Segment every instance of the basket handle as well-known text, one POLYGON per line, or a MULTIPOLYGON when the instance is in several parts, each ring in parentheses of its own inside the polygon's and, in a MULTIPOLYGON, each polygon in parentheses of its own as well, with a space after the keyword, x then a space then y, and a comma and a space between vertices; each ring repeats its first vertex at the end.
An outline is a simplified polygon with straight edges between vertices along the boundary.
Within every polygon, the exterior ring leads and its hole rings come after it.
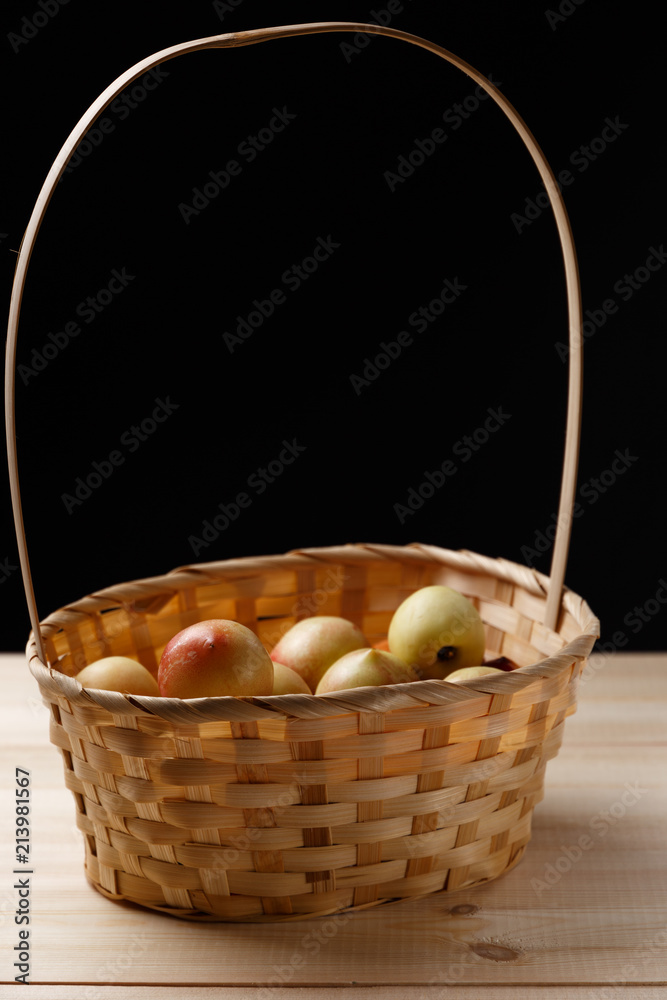
POLYGON ((22 241, 17 260, 10 304, 6 350, 5 391, 5 412, 11 497, 23 579, 33 633, 40 661, 46 666, 46 654, 39 623, 27 549, 19 485, 15 423, 15 376, 17 337, 21 303, 31 254, 49 202, 73 152, 89 128, 109 103, 133 81, 153 67, 185 53, 207 49, 240 47, 264 41, 300 35, 341 31, 388 36, 416 45, 448 61, 478 83, 504 112, 516 129, 536 164, 547 192, 558 230, 565 268, 570 348, 565 446, 557 527, 552 558, 544 624, 551 629, 555 629, 561 598, 568 553, 578 465, 582 398, 582 305, 577 260, 570 223, 560 190, 549 164, 529 129, 511 104, 488 79, 463 60, 436 44, 417 36, 385 26, 352 22, 316 22, 266 28, 213 36, 168 47, 138 62, 109 85, 88 109, 70 134, 51 166, 36 202, 22 241))

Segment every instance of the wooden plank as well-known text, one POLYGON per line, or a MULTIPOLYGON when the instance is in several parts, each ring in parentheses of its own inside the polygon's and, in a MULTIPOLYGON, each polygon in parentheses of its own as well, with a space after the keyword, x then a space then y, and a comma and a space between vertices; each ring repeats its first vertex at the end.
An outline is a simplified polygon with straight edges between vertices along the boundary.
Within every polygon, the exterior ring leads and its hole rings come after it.
MULTIPOLYGON (((394 1000, 417 997, 421 1000, 471 1000, 471 996, 485 1000, 609 1000, 623 998, 630 1000, 663 1000, 667 993, 663 986, 647 986, 634 983, 630 993, 614 984, 604 988, 593 983, 576 986, 540 987, 538 994, 535 987, 483 987, 481 992, 472 992, 469 986, 449 986, 445 993, 442 986, 435 987, 416 985, 407 992, 406 987, 378 986, 361 987, 349 986, 342 995, 339 987, 285 987, 272 989, 268 995, 265 988, 212 986, 198 988, 171 986, 92 987, 88 986, 75 987, 52 985, 31 987, 32 1000, 190 1000, 194 996, 202 1000, 298 1000, 394 1000)), ((21 1000, 20 987, 16 986, 0 992, 0 998, 8 1000, 21 1000)))
MULTIPOLYGON (((448 986, 445 993, 442 986, 431 987, 417 984, 408 992, 405 987, 379 986, 359 987, 349 985, 341 995, 341 989, 315 986, 272 988, 268 996, 266 988, 213 986, 197 988, 172 986, 93 987, 89 986, 31 986, 32 1000, 190 1000, 194 996, 202 1000, 296 1000, 403 1000, 415 998, 422 1000, 471 1000, 471 996, 485 1000, 613 1000, 664 1000, 667 992, 663 986, 649 986, 633 983, 630 992, 616 984, 611 984, 607 987, 592 983, 576 986, 540 987, 538 994, 535 987, 510 987, 489 986, 473 993, 469 986, 448 986)), ((20 986, 10 987, 0 993, 1 1000, 21 1000, 20 986)))
MULTIPOLYGON (((106 900, 87 884, 83 871, 83 843, 75 824, 74 798, 64 786, 60 753, 48 743, 48 716, 22 655, 0 656, 0 676, 6 696, 0 707, 0 739, 2 743, 0 843, 13 846, 13 767, 31 769, 34 864, 31 981, 34 996, 53 999, 85 997, 148 1000, 197 996, 212 998, 340 1000, 342 985, 349 1000, 395 999, 418 986, 420 999, 470 997, 522 1000, 536 996, 562 999, 600 996, 651 998, 667 994, 667 859, 664 849, 667 774, 666 757, 667 655, 614 654, 582 686, 578 712, 567 721, 563 748, 547 766, 546 795, 535 811, 532 840, 520 865, 503 877, 480 888, 320 919, 281 924, 194 924, 106 900)), ((17 897, 12 883, 13 852, 4 847, 0 886, 0 996, 13 997, 20 987, 11 983, 17 897)))

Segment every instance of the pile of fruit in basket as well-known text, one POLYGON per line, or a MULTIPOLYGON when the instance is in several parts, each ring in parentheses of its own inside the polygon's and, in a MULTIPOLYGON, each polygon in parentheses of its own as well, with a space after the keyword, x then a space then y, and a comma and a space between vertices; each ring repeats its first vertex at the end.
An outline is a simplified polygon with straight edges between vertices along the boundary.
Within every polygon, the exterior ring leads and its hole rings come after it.
POLYGON ((402 602, 391 617, 387 638, 371 645, 357 625, 342 617, 326 615, 304 618, 290 627, 269 651, 252 630, 238 622, 224 619, 200 621, 173 635, 162 652, 156 677, 136 660, 121 656, 109 656, 88 665, 76 675, 83 688, 119 691, 123 693, 185 699, 225 696, 245 697, 290 694, 318 695, 369 686, 382 686, 431 679, 456 683, 488 674, 499 674, 517 666, 504 656, 485 662, 485 629, 478 611, 469 599, 450 587, 435 585, 419 588, 402 602))

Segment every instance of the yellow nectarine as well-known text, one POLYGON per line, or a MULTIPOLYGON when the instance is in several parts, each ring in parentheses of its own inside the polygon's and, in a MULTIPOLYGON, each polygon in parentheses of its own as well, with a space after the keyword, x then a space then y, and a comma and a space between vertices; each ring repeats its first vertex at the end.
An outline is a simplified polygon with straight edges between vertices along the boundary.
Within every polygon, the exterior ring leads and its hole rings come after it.
POLYGON ((159 691, 157 682, 151 673, 142 665, 129 657, 119 656, 108 656, 85 666, 75 677, 83 687, 87 688, 133 694, 159 696, 159 691))
POLYGON ((271 694, 273 689, 273 664, 267 650, 252 630, 237 622, 223 619, 214 619, 195 623, 176 634, 165 647, 158 668, 158 684, 161 696, 183 699, 224 696, 255 696, 271 694))

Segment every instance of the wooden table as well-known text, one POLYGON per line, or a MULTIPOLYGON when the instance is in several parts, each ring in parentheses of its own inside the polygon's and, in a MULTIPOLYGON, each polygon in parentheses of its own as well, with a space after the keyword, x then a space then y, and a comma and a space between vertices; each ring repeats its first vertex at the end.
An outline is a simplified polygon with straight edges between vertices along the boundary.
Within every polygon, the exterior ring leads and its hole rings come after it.
POLYGON ((83 844, 74 824, 74 802, 63 782, 61 757, 48 740, 48 714, 22 654, 0 655, 3 698, 0 715, 2 817, 0 883, 0 997, 23 997, 22 986, 14 982, 19 927, 13 920, 19 901, 15 857, 15 767, 31 771, 30 997, 47 1000, 335 1000, 397 1000, 407 995, 430 1000, 575 1000, 656 1000, 667 992, 667 653, 594 655, 582 680, 578 712, 567 721, 563 748, 547 767, 545 799, 535 809, 532 840, 522 862, 502 878, 476 889, 391 905, 340 917, 275 925, 194 924, 104 899, 86 881, 83 870, 83 844))

